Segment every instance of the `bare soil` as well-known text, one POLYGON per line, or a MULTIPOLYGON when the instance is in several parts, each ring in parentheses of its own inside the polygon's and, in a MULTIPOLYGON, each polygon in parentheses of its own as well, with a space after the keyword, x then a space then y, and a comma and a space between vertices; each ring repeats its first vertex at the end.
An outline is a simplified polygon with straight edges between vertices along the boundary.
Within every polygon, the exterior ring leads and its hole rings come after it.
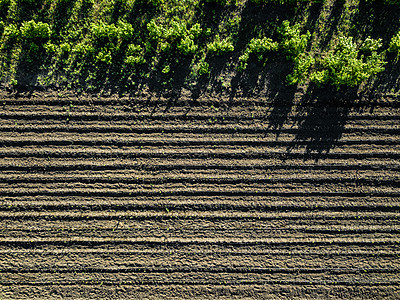
POLYGON ((183 97, 174 100, 146 95, 133 97, 94 97, 53 92, 35 92, 26 94, 0 92, 0 299, 156 299, 160 298, 227 299, 307 299, 318 298, 341 299, 400 299, 400 293, 400 121, 400 103, 395 96, 385 95, 372 101, 335 99, 313 102, 274 103, 262 98, 217 98, 210 96, 194 100, 183 97))

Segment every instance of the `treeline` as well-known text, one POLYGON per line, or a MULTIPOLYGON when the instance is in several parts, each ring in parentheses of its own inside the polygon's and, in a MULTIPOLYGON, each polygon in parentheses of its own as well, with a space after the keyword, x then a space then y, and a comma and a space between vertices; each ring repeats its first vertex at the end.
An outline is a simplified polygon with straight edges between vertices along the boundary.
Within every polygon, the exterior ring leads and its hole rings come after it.
POLYGON ((387 28, 378 28, 383 24, 370 21, 370 15, 374 13, 374 7, 385 6, 387 11, 399 12, 400 0, 368 1, 336 1, 253 0, 249 1, 207 0, 0 0, 0 73, 2 84, 15 85, 23 84, 64 87, 73 89, 98 90, 107 87, 138 89, 153 82, 158 88, 167 90, 180 86, 191 88, 203 82, 204 86, 217 83, 228 88, 231 84, 225 75, 237 76, 252 71, 248 64, 264 67, 268 73, 268 62, 280 60, 289 64, 291 71, 285 75, 286 85, 313 84, 317 86, 355 87, 384 71, 388 61, 395 61, 400 54, 400 34, 399 17, 387 21, 387 28))

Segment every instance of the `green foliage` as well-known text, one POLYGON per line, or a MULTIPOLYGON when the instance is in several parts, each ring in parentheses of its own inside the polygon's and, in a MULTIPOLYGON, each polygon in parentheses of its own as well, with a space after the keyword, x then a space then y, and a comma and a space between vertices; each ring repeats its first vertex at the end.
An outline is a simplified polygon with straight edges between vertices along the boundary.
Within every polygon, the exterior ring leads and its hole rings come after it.
POLYGON ((194 54, 198 48, 198 47, 194 42, 189 36, 184 37, 186 38, 181 39, 177 46, 177 48, 181 53, 185 55, 194 54))
POLYGON ((144 51, 142 47, 140 45, 130 44, 127 49, 126 54, 125 63, 129 65, 134 66, 138 64, 144 64, 146 61, 144 57, 144 51))
POLYGON ((400 0, 384 0, 385 5, 386 4, 393 5, 400 5, 400 0))
POLYGON ((106 49, 101 49, 103 50, 99 51, 95 57, 95 61, 97 62, 101 62, 107 65, 111 65, 112 61, 112 56, 110 50, 106 49))
POLYGON ((163 75, 164 74, 168 74, 171 70, 170 67, 170 65, 165 65, 162 70, 163 75))
POLYGON ((231 40, 229 39, 225 39, 221 40, 219 35, 217 34, 214 41, 208 44, 207 45, 207 50, 212 53, 217 55, 221 55, 234 51, 234 47, 231 40))
POLYGON ((86 56, 91 54, 95 52, 95 50, 93 46, 86 41, 84 41, 77 44, 72 48, 71 52, 74 54, 81 56, 86 56))
POLYGON ((191 74, 191 78, 195 80, 196 80, 201 76, 205 75, 210 74, 210 69, 209 62, 208 64, 205 60, 205 57, 203 57, 197 63, 192 66, 191 74))
POLYGON ((207 62, 203 61, 201 61, 198 66, 198 73, 200 76, 205 75, 210 73, 209 64, 207 62))
POLYGON ((164 2, 164 0, 137 0, 136 3, 142 5, 147 5, 157 7, 161 6, 164 2))
POLYGON ((10 24, 5 26, 3 31, 3 35, 6 41, 10 42, 15 41, 20 37, 21 33, 18 27, 14 24, 10 24))
POLYGON ((147 28, 151 39, 156 42, 157 48, 164 52, 170 51, 172 49, 177 49, 181 53, 185 55, 194 54, 199 47, 195 44, 195 39, 199 36, 202 31, 200 24, 196 23, 188 29, 186 23, 178 20, 172 20, 169 24, 165 25, 158 25, 154 19, 147 24, 147 28))
POLYGON ((91 32, 95 38, 102 42, 115 41, 127 41, 131 39, 134 35, 134 31, 133 26, 129 23, 120 20, 115 24, 107 24, 101 21, 98 23, 91 25, 91 32))
POLYGON ((294 59, 294 72, 287 77, 289 84, 302 83, 309 79, 312 82, 319 86, 329 83, 337 87, 344 86, 354 87, 376 74, 383 71, 385 63, 383 59, 383 54, 378 54, 377 51, 382 45, 381 41, 368 38, 359 46, 354 42, 352 37, 341 36, 331 50, 323 54, 318 60, 304 54, 294 59))
POLYGON ((277 42, 273 42, 272 39, 268 38, 261 38, 263 39, 257 38, 253 38, 249 43, 248 47, 251 53, 259 53, 263 54, 272 51, 277 51, 279 46, 277 42))
POLYGON ((251 54, 255 54, 260 62, 264 59, 265 59, 265 54, 269 53, 270 52, 277 51, 279 47, 279 45, 277 42, 273 42, 272 39, 268 38, 253 38, 249 43, 246 48, 244 54, 239 57, 239 65, 238 70, 241 71, 245 70, 247 67, 247 63, 249 59, 251 54))
POLYGON ((304 53, 306 49, 311 36, 310 32, 307 31, 305 34, 301 34, 300 24, 296 24, 291 27, 289 21, 285 20, 282 24, 278 29, 278 33, 280 34, 281 38, 280 48, 286 53, 288 60, 294 61, 296 57, 297 57, 302 53, 304 53))
MULTIPOLYGON (((267 60, 282 54, 289 62, 282 63, 294 67, 287 79, 290 84, 313 82, 318 85, 354 86, 383 70, 384 65, 383 56, 381 52, 382 40, 369 38, 362 41, 349 38, 331 39, 329 32, 354 30, 356 36, 363 36, 369 32, 379 33, 374 24, 366 28, 362 34, 352 25, 354 13, 347 8, 333 11, 340 27, 329 27, 335 23, 324 24, 324 18, 316 18, 307 5, 298 5, 299 2, 320 2, 325 0, 252 0, 248 1, 226 0, 113 0, 109 1, 97 0, 0 0, 0 78, 13 78, 18 71, 25 77, 26 71, 49 73, 46 83, 52 75, 53 83, 59 84, 59 77, 71 87, 113 80, 115 84, 123 82, 146 84, 149 78, 168 78, 168 87, 172 87, 176 76, 162 75, 167 74, 179 75, 177 69, 188 77, 181 80, 188 87, 196 86, 195 79, 213 72, 208 80, 215 80, 225 72, 241 71, 247 69, 250 58, 265 67, 267 60), (315 36, 311 39, 311 34, 303 28, 303 24, 309 27, 315 36), (221 56, 236 50, 241 51, 236 55, 221 56), (218 68, 211 66, 209 61, 218 61, 218 68), (213 55, 222 57, 207 60, 213 55), (296 24, 293 20, 301 20, 302 24, 296 24), (250 2, 264 7, 254 7, 250 2), (255 15, 249 15, 254 9, 255 15), (280 8, 276 5, 287 5, 280 8), (277 22, 286 19, 290 21, 277 22)), ((388 50, 400 56, 400 32, 389 41, 384 41, 389 45, 388 50)), ((387 4, 398 4, 400 0, 382 0, 387 4)), ((360 7, 358 20, 365 20, 360 7)), ((211 81, 201 80, 205 85, 214 86, 211 81)), ((240 80, 246 77, 238 76, 240 80)))
MULTIPOLYGON (((288 4, 294 4, 296 3, 310 1, 308 0, 251 0, 251 2, 257 4, 257 5, 266 4, 277 4, 281 5, 288 4)), ((320 2, 324 0, 322 0, 315 0, 311 2, 320 2)))
MULTIPOLYGON (((384 64, 383 57, 376 52, 377 46, 376 42, 369 43, 373 45, 369 50, 370 54, 365 56, 363 55, 359 55, 359 50, 354 42, 352 37, 346 37, 342 36, 339 39, 335 47, 321 61, 322 67, 329 73, 327 77, 330 83, 336 86, 346 85, 351 87, 359 84, 363 81, 384 70, 384 64)), ((382 45, 378 40, 378 49, 382 45)))
POLYGON ((288 84, 304 83, 305 81, 308 77, 310 73, 311 69, 315 63, 315 59, 309 55, 308 55, 304 53, 294 58, 294 65, 293 72, 287 76, 287 80, 288 84))
POLYGON ((0 0, 0 9, 7 9, 11 2, 11 0, 0 0))
POLYGON ((18 0, 18 2, 30 5, 35 5, 35 2, 38 2, 35 0, 18 0))
POLYGON ((52 31, 49 24, 41 22, 37 23, 33 20, 27 22, 23 22, 20 29, 21 35, 21 37, 25 39, 36 40, 45 40, 50 38, 52 33, 52 31))
POLYGON ((398 57, 400 54, 400 30, 398 33, 393 36, 390 42, 388 50, 390 52, 396 53, 398 57))
POLYGON ((367 37, 362 43, 359 49, 361 52, 369 54, 377 50, 382 47, 382 39, 375 40, 370 37, 367 37))
POLYGON ((227 4, 228 2, 228 0, 203 0, 204 2, 209 3, 213 3, 223 6, 227 4))

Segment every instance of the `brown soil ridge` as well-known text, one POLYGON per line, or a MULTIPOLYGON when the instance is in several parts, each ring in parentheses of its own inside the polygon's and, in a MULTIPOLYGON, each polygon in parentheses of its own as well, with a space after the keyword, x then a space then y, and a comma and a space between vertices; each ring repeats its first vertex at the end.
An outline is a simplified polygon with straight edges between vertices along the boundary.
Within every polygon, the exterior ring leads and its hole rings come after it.
POLYGON ((157 98, 146 95, 135 97, 94 97, 46 92, 23 95, 0 92, 0 298, 9 299, 155 299, 159 298, 174 299, 264 299, 313 298, 352 299, 369 297, 379 299, 400 299, 400 202, 400 105, 397 97, 383 95, 371 102, 333 100, 326 103, 275 103, 267 99, 244 98, 230 99, 207 96, 194 101, 184 97, 180 99, 157 98))

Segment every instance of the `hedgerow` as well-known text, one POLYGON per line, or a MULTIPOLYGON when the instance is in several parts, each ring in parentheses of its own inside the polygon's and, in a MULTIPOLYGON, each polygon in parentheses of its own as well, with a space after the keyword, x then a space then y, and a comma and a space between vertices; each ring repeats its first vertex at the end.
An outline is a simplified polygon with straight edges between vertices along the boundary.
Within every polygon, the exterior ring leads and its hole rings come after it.
MULTIPOLYGON (((301 10, 303 5, 297 0, 167 0, 0 0, 0 78, 7 84, 21 68, 20 75, 39 69, 48 82, 58 85, 65 85, 70 88, 95 86, 112 79, 126 86, 132 86, 137 82, 155 81, 172 88, 175 80, 181 76, 186 77, 178 81, 195 86, 200 77, 211 80, 223 77, 223 72, 237 72, 252 73, 248 65, 252 60, 267 72, 269 64, 277 59, 286 58, 286 65, 293 70, 286 76, 288 84, 302 84, 313 83, 317 85, 355 86, 384 70, 385 58, 384 48, 398 56, 400 52, 400 33, 391 33, 392 40, 361 38, 364 34, 357 35, 357 28, 353 26, 356 38, 348 34, 337 38, 335 29, 331 29, 331 36, 327 35, 323 26, 318 29, 301 14, 296 15, 296 10, 301 10), (253 18, 251 11, 266 11, 264 20, 253 18), (320 42, 318 34, 327 38, 324 45, 320 42), (285 12, 278 6, 285 5, 285 12)), ((385 0, 388 6, 396 4, 397 0, 385 0)))

